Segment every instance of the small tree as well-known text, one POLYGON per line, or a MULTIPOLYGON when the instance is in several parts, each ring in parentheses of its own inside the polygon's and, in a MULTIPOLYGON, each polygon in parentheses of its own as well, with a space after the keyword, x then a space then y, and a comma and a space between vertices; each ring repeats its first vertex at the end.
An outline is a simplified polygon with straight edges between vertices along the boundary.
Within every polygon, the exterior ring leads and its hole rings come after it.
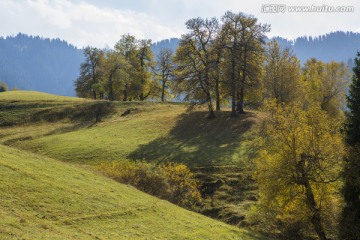
POLYGON ((264 82, 266 93, 266 97, 272 99, 276 99, 278 103, 288 103, 295 100, 298 96, 298 93, 301 89, 299 81, 300 73, 300 63, 299 61, 289 48, 286 48, 278 45, 277 41, 273 40, 267 44, 267 48, 265 60, 265 67, 264 82))
POLYGON ((91 97, 96 100, 98 94, 97 89, 93 88, 93 86, 98 87, 98 84, 101 78, 102 72, 100 67, 104 59, 104 51, 89 46, 83 49, 85 59, 83 63, 81 63, 80 70, 80 76, 76 79, 74 83, 76 92, 79 97, 91 97))
POLYGON ((168 49, 164 48, 166 49, 162 49, 157 57, 157 61, 156 76, 159 77, 161 85, 161 101, 164 102, 165 100, 166 91, 169 86, 169 81, 171 81, 173 75, 174 65, 172 58, 173 57, 173 53, 171 49, 168 49))
POLYGON ((1 81, 0 82, 0 92, 6 92, 8 90, 8 86, 6 85, 7 84, 1 81))

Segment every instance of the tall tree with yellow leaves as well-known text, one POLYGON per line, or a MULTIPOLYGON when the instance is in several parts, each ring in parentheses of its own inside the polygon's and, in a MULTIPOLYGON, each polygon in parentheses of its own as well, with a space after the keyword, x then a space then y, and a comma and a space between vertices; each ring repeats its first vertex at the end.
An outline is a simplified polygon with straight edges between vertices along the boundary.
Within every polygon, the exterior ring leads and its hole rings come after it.
POLYGON ((291 236, 298 238, 315 233, 322 240, 327 240, 329 235, 336 235, 333 231, 340 207, 339 184, 339 179, 343 161, 344 147, 341 134, 339 130, 340 126, 339 121, 333 119, 318 106, 314 105, 304 110, 302 104, 296 103, 285 105, 272 102, 267 108, 269 117, 265 124, 263 148, 260 152, 256 163, 257 169, 256 176, 260 189, 259 210, 264 219, 269 220, 266 224, 273 223, 272 228, 284 233, 288 230, 287 240, 291 236))

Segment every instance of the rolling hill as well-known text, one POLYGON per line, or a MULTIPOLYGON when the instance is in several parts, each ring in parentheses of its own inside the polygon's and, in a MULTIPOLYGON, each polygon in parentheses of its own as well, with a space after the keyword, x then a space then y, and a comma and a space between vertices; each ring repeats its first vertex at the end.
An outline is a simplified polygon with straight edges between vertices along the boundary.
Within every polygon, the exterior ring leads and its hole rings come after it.
POLYGON ((258 133, 262 125, 263 114, 255 111, 250 111, 242 117, 235 119, 229 118, 229 112, 225 111, 218 114, 217 118, 211 121, 206 118, 206 110, 199 109, 191 112, 187 112, 187 105, 182 103, 124 102, 116 102, 112 103, 114 110, 103 116, 103 121, 96 123, 92 110, 94 105, 108 102, 90 101, 74 98, 70 102, 67 98, 24 91, 0 93, 0 124, 1 128, 0 143, 6 145, 47 157, 88 168, 92 168, 98 164, 106 162, 126 160, 136 161, 140 160, 157 163, 166 162, 176 162, 188 165, 205 188, 203 206, 199 207, 198 211, 206 215, 234 225, 243 227, 248 226, 247 215, 251 207, 257 200, 257 188, 252 178, 253 172, 252 158, 256 155, 258 133), (223 183, 214 189, 215 182, 223 183), (122 116, 126 110, 130 110, 130 114, 122 116), (88 114, 88 118, 80 117, 84 113, 88 114))
POLYGON ((87 170, 48 158, 12 148, 0 145, 0 193, 0 239, 7 239, 236 239, 265 239, 251 233, 225 224, 183 209, 169 203, 143 193, 129 186, 123 185, 87 170))
MULTIPOLYGON (((183 135, 175 136, 174 128, 187 114, 185 104, 129 103, 114 103, 115 111, 105 115, 102 122, 94 124, 94 118, 79 117, 76 112, 82 113, 86 107, 101 102, 28 91, 13 91, 0 94, 0 153, 0 219, 0 239, 245 239, 268 239, 252 232, 229 225, 179 207, 141 192, 132 187, 118 183, 98 173, 92 166, 105 161, 128 159, 133 160, 147 156, 149 161, 175 160, 199 167, 211 167, 216 161, 220 161, 217 167, 226 167, 230 163, 239 163, 240 159, 227 156, 228 159, 218 159, 219 155, 214 155, 212 160, 207 159, 210 153, 218 151, 216 147, 220 144, 223 152, 233 149, 232 156, 244 154, 245 148, 227 145, 226 140, 215 139, 207 141, 209 154, 198 160, 205 151, 190 141, 192 137, 215 137, 215 132, 208 135, 204 132, 209 126, 204 126, 187 138, 183 135), (155 152, 148 152, 160 138, 166 144, 176 144, 168 149, 158 146, 155 152), (119 115, 126 109, 131 109, 131 114, 124 116, 119 115), (33 118, 45 110, 47 114, 39 118, 33 118), (174 156, 169 154, 174 148, 180 149, 174 156), (4 119, 12 119, 12 123, 8 125, 4 124, 4 119), (61 111, 66 111, 67 117, 62 117, 61 111), (185 154, 185 159, 181 159, 181 154, 185 154)), ((189 116, 194 120, 200 117, 200 126, 208 121, 200 116, 205 113, 201 111, 189 116)), ((243 120, 230 123, 229 127, 234 128, 251 123, 243 120)), ((226 117, 219 117, 218 128, 219 132, 224 130, 223 121, 228 121, 226 117)), ((181 131, 195 123, 187 119, 181 131)), ((244 133, 249 129, 250 125, 238 129, 244 133)), ((242 136, 243 140, 251 141, 251 136, 242 136)), ((219 191, 223 196, 225 191, 219 191)), ((236 139, 234 134, 231 139, 236 139)))

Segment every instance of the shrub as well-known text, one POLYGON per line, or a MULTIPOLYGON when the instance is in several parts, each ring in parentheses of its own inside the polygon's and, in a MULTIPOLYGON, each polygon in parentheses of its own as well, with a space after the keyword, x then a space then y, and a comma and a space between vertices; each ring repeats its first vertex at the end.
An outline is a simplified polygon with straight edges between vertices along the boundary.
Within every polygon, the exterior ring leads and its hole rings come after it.
POLYGON ((0 82, 0 92, 6 92, 8 90, 8 86, 6 85, 7 84, 1 81, 0 82))
POLYGON ((178 164, 170 163, 163 166, 165 173, 166 178, 169 185, 170 192, 169 201, 177 204, 183 206, 192 206, 201 201, 201 197, 199 189, 199 183, 194 179, 194 175, 187 166, 183 164, 178 164))
POLYGON ((131 185, 144 192, 169 201, 175 204, 186 207, 191 207, 200 202, 201 200, 201 196, 198 189, 199 185, 197 181, 195 180, 193 175, 187 166, 182 164, 176 164, 172 163, 163 165, 157 165, 140 161, 136 162, 125 160, 127 161, 118 161, 110 163, 103 163, 97 166, 97 169, 109 177, 119 182, 131 185))

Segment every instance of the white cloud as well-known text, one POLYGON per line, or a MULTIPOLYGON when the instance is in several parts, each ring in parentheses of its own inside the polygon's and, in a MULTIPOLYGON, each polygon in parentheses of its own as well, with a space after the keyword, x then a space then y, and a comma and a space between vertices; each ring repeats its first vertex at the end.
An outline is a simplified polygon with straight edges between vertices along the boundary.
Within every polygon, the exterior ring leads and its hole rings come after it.
POLYGON ((129 10, 125 10, 106 8, 101 8, 85 2, 80 2, 76 3, 68 0, 37 0, 15 1, 2 0, 0 3, 0 14, 2 21, 0 21, 0 35, 6 36, 20 32, 47 37, 57 38, 60 37, 80 47, 88 45, 103 47, 107 44, 111 46, 118 40, 122 34, 130 33, 139 38, 149 38, 155 40, 159 40, 173 36, 174 37, 179 36, 182 32, 164 26, 147 13, 129 10))
POLYGON ((358 31, 360 27, 360 2, 356 0, 345 0, 340 3, 336 0, 304 0, 300 2, 296 0, 221 0, 142 0, 75 0, 0 0, 0 35, 5 36, 15 34, 19 32, 47 37, 64 39, 78 46, 92 45, 98 47, 113 46, 122 34, 129 33, 139 38, 150 38, 154 41, 172 37, 178 37, 186 30, 184 24, 189 19, 195 17, 220 17, 228 10, 253 14, 262 23, 271 24, 270 36, 277 35, 290 38, 306 35, 318 35, 338 30, 349 31, 358 31), (355 6, 355 13, 284 13, 270 14, 261 12, 261 5, 274 4, 301 5, 320 5, 325 4, 335 6, 355 6))

